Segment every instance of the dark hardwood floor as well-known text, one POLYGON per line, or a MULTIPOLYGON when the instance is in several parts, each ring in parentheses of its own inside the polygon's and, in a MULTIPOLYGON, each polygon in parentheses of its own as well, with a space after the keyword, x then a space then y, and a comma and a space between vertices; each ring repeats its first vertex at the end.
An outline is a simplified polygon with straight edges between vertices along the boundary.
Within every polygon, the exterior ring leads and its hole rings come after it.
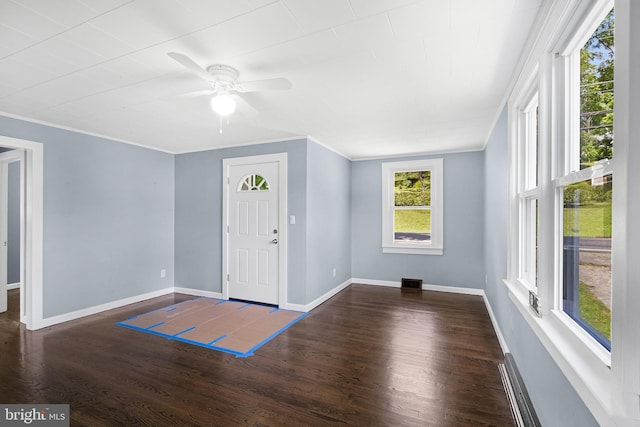
POLYGON ((503 358, 481 297, 455 294, 360 285, 351 285, 247 358, 243 358, 115 326, 116 321, 193 297, 177 293, 37 331, 27 331, 18 322, 18 292, 9 291, 10 312, 0 315, 0 403, 70 403, 72 425, 93 426, 142 425, 165 426, 314 426, 337 425, 370 426, 506 426, 514 425, 497 366, 503 358))

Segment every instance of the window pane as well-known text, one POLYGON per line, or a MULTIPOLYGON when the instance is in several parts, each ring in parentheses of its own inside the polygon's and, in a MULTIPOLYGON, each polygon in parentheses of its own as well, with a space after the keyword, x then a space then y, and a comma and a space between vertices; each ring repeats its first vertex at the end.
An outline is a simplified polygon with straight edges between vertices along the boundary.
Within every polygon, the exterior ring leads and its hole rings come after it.
POLYGON ((582 181, 564 187, 564 208, 563 215, 564 237, 564 282, 563 299, 564 310, 594 337, 608 349, 611 348, 611 273, 612 175, 607 175, 598 179, 582 181))
POLYGON ((431 196, 431 175, 428 169, 423 171, 401 172, 396 172, 394 176, 394 206, 431 206, 430 194, 431 196))
POLYGON ((580 51, 580 170, 589 167, 603 159, 611 159, 613 155, 613 122, 614 92, 614 11, 612 10, 580 51))
POLYGON ((394 241, 401 243, 424 243, 431 241, 431 209, 396 209, 394 212, 394 241))
POLYGON ((523 273, 523 278, 531 287, 537 287, 538 280, 539 260, 538 235, 538 199, 530 199, 525 201, 525 221, 524 236, 523 273))
POLYGON ((535 106, 535 108, 525 114, 525 132, 523 144, 524 144, 524 164, 525 176, 524 189, 527 190, 535 188, 538 186, 538 173, 539 151, 539 119, 538 106, 535 106))
POLYGON ((265 178, 258 174, 253 174, 245 176, 238 185, 237 192, 253 191, 269 191, 269 184, 265 178))

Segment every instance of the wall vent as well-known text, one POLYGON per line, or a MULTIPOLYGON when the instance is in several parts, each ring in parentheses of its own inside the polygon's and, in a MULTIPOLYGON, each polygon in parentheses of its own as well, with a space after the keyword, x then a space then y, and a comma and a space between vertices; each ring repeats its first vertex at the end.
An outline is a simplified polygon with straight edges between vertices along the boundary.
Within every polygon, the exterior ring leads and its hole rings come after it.
POLYGON ((402 278, 401 281, 401 288, 406 289, 416 289, 421 290, 422 288, 422 280, 418 279, 402 278))
POLYGON ((541 425, 532 404, 523 381, 516 366, 515 361, 511 353, 505 353, 504 363, 498 365, 505 391, 510 404, 515 423, 519 427, 540 427, 541 425))

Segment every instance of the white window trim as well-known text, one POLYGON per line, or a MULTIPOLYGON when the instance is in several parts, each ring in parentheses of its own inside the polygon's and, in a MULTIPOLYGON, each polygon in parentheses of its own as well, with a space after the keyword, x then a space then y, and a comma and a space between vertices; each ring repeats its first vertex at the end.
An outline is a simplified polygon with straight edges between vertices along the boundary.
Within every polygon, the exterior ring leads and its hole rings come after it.
POLYGON ((530 158, 539 158, 538 148, 541 144, 531 144, 540 138, 538 125, 536 121, 535 112, 539 104, 538 73, 537 65, 529 78, 522 96, 512 103, 512 114, 518 118, 512 121, 515 148, 514 153, 514 160, 518 166, 517 175, 514 182, 517 195, 517 216, 517 244, 519 249, 517 253, 517 279, 520 284, 532 292, 537 293, 537 283, 535 279, 531 280, 531 276, 536 274, 537 259, 535 247, 538 237, 536 233, 537 225, 531 207, 531 202, 536 201, 539 211, 541 194, 539 179, 534 178, 540 175, 539 160, 535 161, 535 168, 526 167, 530 158))
POLYGON ((630 19, 632 9, 636 17, 640 7, 634 0, 616 0, 616 124, 616 159, 612 162, 603 162, 599 175, 615 167, 615 190, 613 202, 612 303, 612 351, 608 352, 562 311, 561 288, 554 284, 561 283, 561 273, 555 267, 561 254, 561 239, 556 231, 561 218, 556 207, 559 203, 557 186, 591 172, 578 172, 568 178, 559 178, 576 163, 576 158, 566 158, 553 151, 559 141, 576 141, 571 131, 577 100, 566 96, 565 78, 576 73, 575 61, 571 61, 569 54, 581 46, 614 4, 613 0, 594 0, 569 3, 557 1, 550 3, 536 32, 540 35, 524 65, 509 102, 509 157, 511 168, 509 179, 509 250, 508 276, 505 282, 509 296, 523 317, 597 420, 602 425, 640 425, 640 341, 636 335, 640 324, 640 290, 637 285, 639 246, 631 243, 640 240, 640 227, 635 219, 639 207, 637 191, 633 189, 640 175, 633 159, 640 151, 634 139, 638 127, 631 117, 639 111, 638 92, 631 83, 637 80, 632 70, 637 69, 638 59, 631 54, 638 33, 630 19), (515 145, 515 105, 524 94, 539 63, 539 89, 542 162, 541 215, 548 219, 540 228, 540 244, 544 262, 541 266, 539 289, 542 317, 537 317, 529 307, 528 290, 517 279, 518 242, 514 238, 517 234, 517 175, 515 145), (554 218, 550 227, 548 218, 554 218))
POLYGON ((443 255, 443 158, 428 159, 382 163, 382 253, 420 254, 425 255, 443 255), (393 219, 394 211, 394 173, 399 172, 419 171, 422 170, 431 170, 431 238, 428 243, 418 244, 401 244, 394 241, 393 219))

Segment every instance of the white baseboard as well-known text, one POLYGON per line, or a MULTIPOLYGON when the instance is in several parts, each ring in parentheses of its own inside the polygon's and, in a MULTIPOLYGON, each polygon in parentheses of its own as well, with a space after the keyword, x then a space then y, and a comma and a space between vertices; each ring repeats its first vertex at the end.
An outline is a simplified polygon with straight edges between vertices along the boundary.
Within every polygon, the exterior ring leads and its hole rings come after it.
MULTIPOLYGON (((423 284, 422 289, 432 291, 456 293, 472 295, 484 296, 484 290, 475 288, 455 287, 445 286, 439 285, 423 284)), ((380 286, 384 286, 400 288, 401 286, 401 282, 379 280, 358 278, 352 278, 351 283, 380 286)))
POLYGON ((357 284, 361 284, 379 286, 395 287, 399 287, 401 286, 401 282, 386 281, 371 279, 356 278, 352 278, 351 283, 357 284))
MULTIPOLYGON (((44 319, 37 329, 46 327, 84 317, 120 307, 154 298, 172 293, 179 293, 189 295, 222 299, 222 293, 182 287, 170 287, 163 289, 111 302, 44 319)), ((368 285, 393 287, 400 288, 401 282, 386 281, 370 279, 352 278, 340 284, 331 290, 307 304, 288 303, 279 308, 303 312, 309 312, 346 288, 353 283, 368 285)), ((423 290, 457 293, 482 296, 503 351, 507 352, 506 342, 500 330, 490 305, 482 289, 443 286, 435 285, 423 285, 423 290)))
POLYGON ((220 292, 207 291, 203 290, 189 288, 179 287, 174 287, 173 290, 174 293, 178 293, 195 296, 200 296, 210 298, 222 299, 222 293, 220 292))
POLYGON ((283 307, 279 307, 281 308, 291 310, 304 312, 308 312, 312 310, 326 301, 347 287, 352 283, 352 279, 349 279, 311 302, 305 305, 299 304, 288 303, 283 307))
POLYGON ((483 298, 492 324, 495 332, 497 336, 499 343, 503 353, 504 354, 508 353, 509 351, 506 341, 502 333, 489 301, 486 295, 487 294, 483 294, 483 298))
POLYGON ((174 287, 164 289, 111 302, 55 316, 50 317, 43 319, 41 324, 36 328, 38 329, 69 321, 95 314, 108 310, 119 308, 123 306, 143 301, 149 299, 169 294, 174 292, 174 287))
POLYGON ((19 282, 15 283, 7 284, 7 290, 11 290, 18 289, 20 288, 21 284, 22 283, 19 282))

